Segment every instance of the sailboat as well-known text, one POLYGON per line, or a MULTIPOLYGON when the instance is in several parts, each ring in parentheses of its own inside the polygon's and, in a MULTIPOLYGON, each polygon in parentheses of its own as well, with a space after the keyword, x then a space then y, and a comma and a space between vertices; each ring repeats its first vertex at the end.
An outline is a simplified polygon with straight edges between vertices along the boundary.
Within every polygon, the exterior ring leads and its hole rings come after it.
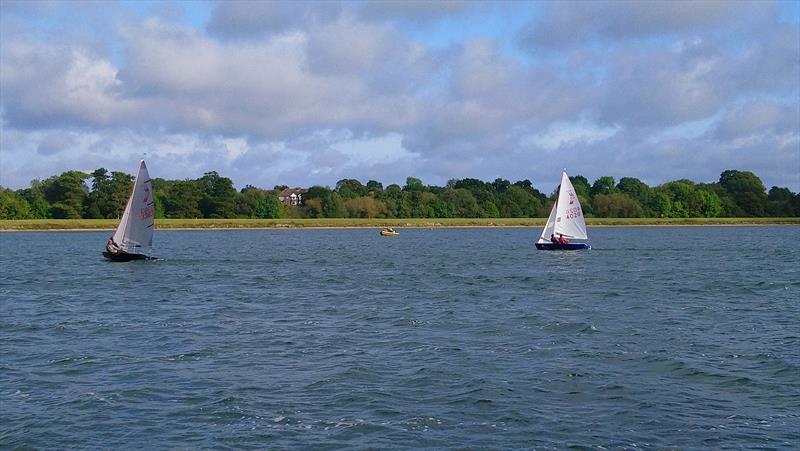
POLYGON ((154 228, 154 203, 151 180, 145 162, 141 159, 138 169, 133 188, 120 221, 114 233, 108 241, 103 256, 113 261, 122 262, 140 259, 152 260, 156 258, 149 255, 152 247, 154 228))
POLYGON ((572 242, 572 240, 588 240, 585 221, 579 199, 570 181, 566 171, 562 171, 561 183, 557 200, 553 206, 545 226, 538 240, 535 244, 538 250, 568 250, 591 249, 590 245, 585 242, 572 242), (562 236, 568 239, 569 243, 555 243, 549 238, 553 235, 557 237, 562 236))

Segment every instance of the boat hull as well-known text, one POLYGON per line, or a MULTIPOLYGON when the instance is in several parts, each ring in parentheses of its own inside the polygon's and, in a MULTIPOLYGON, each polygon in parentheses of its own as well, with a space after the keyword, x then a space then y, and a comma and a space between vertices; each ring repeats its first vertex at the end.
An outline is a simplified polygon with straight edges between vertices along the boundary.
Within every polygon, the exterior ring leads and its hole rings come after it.
POLYGON ((555 243, 541 243, 538 242, 534 244, 538 250, 576 250, 591 249, 590 245, 586 243, 569 243, 565 244, 555 243))
POLYGON ((395 236, 399 235, 399 232, 393 232, 385 231, 381 231, 380 234, 382 236, 395 236))
POLYGON ((129 253, 122 251, 113 254, 104 250, 102 253, 104 257, 112 261, 117 262, 126 262, 136 260, 154 260, 157 258, 141 254, 137 254, 129 253))

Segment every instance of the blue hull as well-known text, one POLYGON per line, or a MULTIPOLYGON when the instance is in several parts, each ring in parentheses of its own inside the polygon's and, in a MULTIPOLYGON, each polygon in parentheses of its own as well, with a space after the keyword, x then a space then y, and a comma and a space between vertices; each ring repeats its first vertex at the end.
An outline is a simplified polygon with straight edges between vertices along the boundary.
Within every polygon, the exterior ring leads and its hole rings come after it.
POLYGON ((542 250, 576 250, 591 249, 591 245, 584 243, 570 243, 566 244, 544 243, 540 243, 536 242, 535 245, 537 249, 542 250))

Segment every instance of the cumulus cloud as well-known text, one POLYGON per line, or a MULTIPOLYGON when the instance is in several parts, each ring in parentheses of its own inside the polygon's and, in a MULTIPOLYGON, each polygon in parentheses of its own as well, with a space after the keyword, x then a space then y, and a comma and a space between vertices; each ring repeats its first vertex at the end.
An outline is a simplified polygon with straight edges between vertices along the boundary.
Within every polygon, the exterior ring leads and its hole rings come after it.
POLYGON ((800 65, 800 26, 780 21, 774 3, 727 1, 681 3, 604 2, 498 3, 488 7, 469 2, 265 2, 233 1, 186 5, 182 8, 209 7, 207 24, 180 19, 199 14, 131 11, 123 4, 68 13, 64 3, 3 6, 0 69, 2 129, 0 183, 23 187, 34 176, 48 176, 69 169, 92 170, 100 166, 127 172, 146 151, 154 174, 168 178, 193 178, 213 169, 241 184, 334 184, 338 178, 374 179, 401 185, 408 175, 439 184, 462 177, 550 180, 563 166, 592 178, 603 175, 636 176, 652 184, 680 177, 711 181, 724 169, 763 171, 766 184, 784 183, 798 190, 800 65), (524 28, 485 31, 494 9, 536 17, 524 28), (78 23, 104 23, 87 33, 61 33, 78 23), (440 39, 449 27, 463 27, 449 39, 440 39), (104 15, 106 20, 76 20, 104 15))
POLYGON ((639 38, 694 31, 724 24, 730 25, 730 20, 744 21, 746 16, 749 21, 775 13, 767 3, 758 1, 724 0, 710 0, 676 3, 666 1, 656 2, 645 2, 634 0, 591 1, 566 0, 557 2, 550 2, 545 5, 545 13, 525 27, 518 37, 525 45, 549 48, 557 48, 597 39, 604 40, 619 40, 629 38, 639 38))
POLYGON ((252 1, 248 0, 230 0, 216 3, 206 28, 210 34, 230 38, 243 38, 262 37, 273 34, 304 28, 311 24, 315 24, 337 15, 342 9, 342 2, 331 0, 327 1, 319 0, 299 0, 290 2, 277 0, 252 1))

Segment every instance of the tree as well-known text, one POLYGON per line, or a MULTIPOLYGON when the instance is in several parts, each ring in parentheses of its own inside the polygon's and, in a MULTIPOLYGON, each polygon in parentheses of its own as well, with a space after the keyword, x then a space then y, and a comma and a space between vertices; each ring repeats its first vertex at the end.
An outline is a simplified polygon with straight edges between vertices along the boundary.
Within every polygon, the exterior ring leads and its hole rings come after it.
POLYGON ((614 217, 618 218, 639 217, 642 215, 642 208, 637 202, 628 195, 623 193, 615 192, 608 194, 599 194, 594 197, 593 202, 593 212, 595 216, 602 217, 614 217))
POLYGON ((491 184, 494 189, 497 193, 504 193, 511 185, 510 181, 500 178, 496 178, 492 184, 491 184))
POLYGON ((658 192, 664 194, 669 201, 669 213, 664 215, 667 217, 689 217, 698 215, 693 213, 691 208, 695 198, 695 187, 693 182, 689 180, 678 180, 663 184, 657 188, 658 192))
POLYGON ((364 196, 347 200, 345 203, 345 207, 350 217, 359 218, 370 218, 385 217, 387 210, 385 205, 381 201, 369 196, 364 196))
POLYGON ((374 180, 369 180, 366 185, 366 189, 367 193, 370 193, 379 194, 383 192, 383 186, 381 183, 374 180))
POLYGON ((723 212, 722 202, 718 195, 712 191, 700 188, 698 188, 693 195, 691 205, 691 214, 696 217, 719 217, 723 212))
POLYGON ((109 200, 103 213, 105 218, 117 218, 121 217, 133 187, 134 180, 134 176, 121 172, 115 171, 111 173, 111 177, 108 189, 109 191, 109 200))
POLYGON ((85 217, 90 218, 106 218, 105 214, 110 203, 110 183, 108 175, 108 171, 104 168, 100 168, 91 173, 92 178, 91 191, 87 198, 87 203, 85 217))
POLYGON ((201 217, 202 213, 199 207, 200 200, 203 198, 203 191, 196 180, 175 181, 164 194, 164 215, 168 218, 196 218, 201 217))
POLYGON ((16 193, 29 204, 31 219, 43 219, 50 218, 50 206, 44 196, 43 185, 42 181, 36 180, 31 181, 31 188, 20 190, 16 193))
POLYGON ((43 182, 43 188, 44 196, 50 205, 52 217, 59 219, 78 219, 82 218, 84 206, 84 202, 88 194, 88 189, 84 182, 90 175, 79 171, 67 171, 58 176, 51 177, 43 182))
POLYGON ((574 176, 570 176, 569 179, 578 195, 587 198, 591 195, 591 187, 586 177, 579 175, 574 176))
POLYGON ((355 179, 342 179, 337 182, 336 186, 336 190, 339 194, 344 200, 352 199, 366 194, 366 189, 361 183, 361 182, 355 179))
POLYGON ((236 201, 235 210, 237 217, 252 218, 256 218, 256 210, 258 209, 259 203, 263 200, 266 195, 264 191, 250 185, 248 185, 243 189, 242 189, 239 196, 237 196, 236 201))
POLYGON ((615 181, 613 177, 609 176, 603 176, 596 179, 591 188, 591 195, 595 196, 599 194, 609 194, 615 191, 615 181))
POLYGON ((727 170, 720 175, 719 183, 728 193, 735 203, 739 210, 738 213, 744 216, 763 216, 765 213, 765 206, 767 198, 766 190, 761 180, 751 172, 747 171, 727 170))
POLYGON ((653 198, 653 192, 651 188, 637 178, 622 177, 616 187, 618 191, 627 195, 634 200, 642 207, 644 215, 649 216, 653 214, 651 206, 653 198))
POLYGON ((342 218, 347 216, 347 211, 344 205, 344 203, 340 195, 336 192, 330 192, 329 195, 322 199, 322 214, 328 218, 342 218))
POLYGON ((499 212, 502 217, 535 217, 541 208, 542 204, 540 200, 522 187, 515 185, 511 185, 498 197, 499 203, 499 212))
POLYGON ((447 204, 454 215, 454 217, 471 218, 481 217, 483 212, 471 191, 464 188, 458 188, 454 189, 446 189, 441 193, 440 198, 447 204))
POLYGON ((230 178, 222 177, 216 172, 212 171, 206 173, 197 181, 201 189, 203 196, 199 203, 199 208, 204 218, 229 218, 234 217, 235 200, 238 193, 234 187, 230 178))
POLYGON ((0 187, 0 219, 11 220, 26 219, 30 219, 32 215, 31 214, 30 206, 24 198, 13 191, 9 189, 0 187))
POLYGON ((780 188, 774 185, 769 191, 766 212, 769 216, 778 217, 785 217, 798 215, 800 212, 796 212, 793 204, 796 196, 787 188, 780 188))
POLYGON ((266 194, 259 202, 255 212, 255 217, 263 219, 273 219, 283 217, 284 207, 280 201, 277 196, 266 194))
POLYGON ((407 177, 405 186, 403 187, 403 191, 420 191, 424 190, 424 186, 421 180, 417 178, 413 177, 407 177))

